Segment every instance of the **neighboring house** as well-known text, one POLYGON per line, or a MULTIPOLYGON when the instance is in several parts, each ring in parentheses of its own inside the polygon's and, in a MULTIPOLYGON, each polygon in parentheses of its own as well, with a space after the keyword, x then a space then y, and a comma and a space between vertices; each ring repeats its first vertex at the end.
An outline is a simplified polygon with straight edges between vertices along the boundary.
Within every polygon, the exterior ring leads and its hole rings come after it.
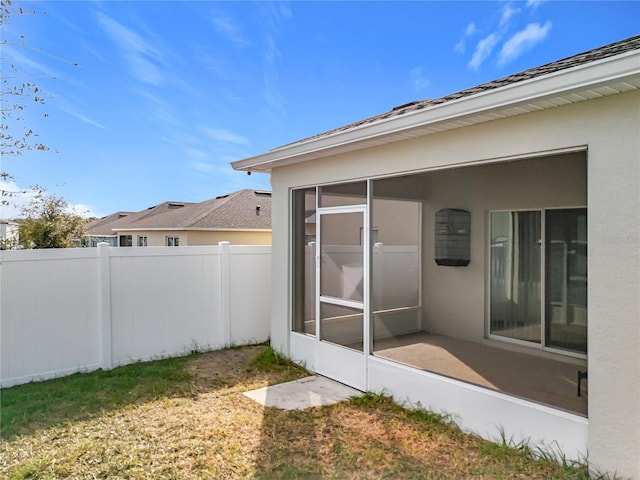
POLYGON ((121 247, 142 246, 161 246, 167 244, 161 242, 149 244, 146 235, 140 233, 137 237, 132 233, 126 231, 121 234, 117 234, 120 228, 128 228, 136 225, 138 221, 149 221, 155 217, 160 216, 171 211, 179 210, 194 204, 189 202, 183 202, 167 201, 138 212, 133 213, 111 225, 111 229, 116 239, 116 245, 121 247))
POLYGON ((132 212, 117 212, 110 215, 92 221, 87 224, 85 228, 87 240, 87 246, 92 247, 96 247, 98 243, 107 243, 111 246, 117 246, 117 235, 114 233, 113 229, 117 223, 126 217, 132 214, 132 212))
POLYGON ((18 248, 19 242, 19 224, 15 222, 8 220, 0 220, 0 250, 11 249, 18 248))
POLYGON ((108 225, 119 246, 161 246, 216 245, 223 240, 238 245, 271 245, 271 192, 245 189, 199 203, 165 202, 140 212, 132 213, 116 220, 108 225))
POLYGON ((397 399, 448 413, 464 428, 491 439, 524 440, 575 459, 588 454, 591 467, 640 479, 640 40, 638 36, 440 98, 409 103, 386 113, 232 163, 234 169, 270 173, 274 193, 271 345, 317 372, 359 389, 392 394, 397 399))

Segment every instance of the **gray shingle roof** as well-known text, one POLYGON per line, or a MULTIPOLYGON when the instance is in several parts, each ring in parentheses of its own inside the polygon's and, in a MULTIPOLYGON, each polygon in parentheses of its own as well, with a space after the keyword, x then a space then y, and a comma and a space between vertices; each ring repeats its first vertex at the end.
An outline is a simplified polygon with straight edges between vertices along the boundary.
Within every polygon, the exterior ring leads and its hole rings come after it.
POLYGON ((167 202, 131 215, 114 225, 118 230, 131 229, 139 230, 150 229, 210 229, 271 230, 271 192, 245 189, 199 203, 167 202))
POLYGON ((326 136, 368 124, 402 115, 407 113, 445 103, 483 92, 550 74, 628 52, 640 49, 640 34, 617 42, 569 57, 511 75, 435 99, 428 99, 412 102, 396 107, 389 111, 294 142, 290 145, 326 136))
POLYGON ((120 211, 90 222, 86 226, 86 234, 94 236, 105 236, 112 235, 115 233, 111 230, 128 216, 133 214, 133 212, 128 212, 120 211))
POLYGON ((195 204, 191 202, 183 202, 167 201, 138 212, 131 213, 127 217, 120 220, 113 226, 119 228, 129 228, 136 225, 138 222, 147 221, 159 215, 162 215, 168 212, 181 209, 195 204))

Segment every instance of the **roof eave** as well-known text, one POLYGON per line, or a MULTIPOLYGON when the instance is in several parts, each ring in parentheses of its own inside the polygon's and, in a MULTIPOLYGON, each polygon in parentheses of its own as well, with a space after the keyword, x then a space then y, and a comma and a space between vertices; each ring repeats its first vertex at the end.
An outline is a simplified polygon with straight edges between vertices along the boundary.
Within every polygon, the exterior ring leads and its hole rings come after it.
MULTIPOLYGON (((497 118, 504 118, 521 114, 516 107, 556 97, 574 96, 566 104, 582 101, 578 93, 626 80, 635 88, 640 88, 640 51, 636 50, 501 87, 383 120, 280 147, 263 154, 232 162, 232 167, 237 170, 267 172, 274 168, 393 142, 408 138, 465 126, 464 119, 468 125, 494 120, 486 114, 501 111, 497 118)), ((551 101, 548 106, 537 106, 536 111, 557 106, 551 101)))

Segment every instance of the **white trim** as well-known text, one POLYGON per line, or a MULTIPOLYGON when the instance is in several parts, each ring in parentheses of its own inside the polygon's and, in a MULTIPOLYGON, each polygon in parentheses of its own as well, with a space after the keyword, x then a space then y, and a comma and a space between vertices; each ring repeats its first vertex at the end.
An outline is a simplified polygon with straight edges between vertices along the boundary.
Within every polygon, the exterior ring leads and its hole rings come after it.
POLYGON ((335 297, 321 295, 321 279, 322 231, 322 216, 327 215, 339 215, 352 213, 361 214, 364 231, 365 243, 369 240, 368 224, 369 226, 367 204, 329 207, 319 207, 320 201, 320 192, 316 190, 317 194, 316 199, 316 239, 317 243, 316 254, 316 311, 315 364, 318 372, 329 377, 366 391, 367 371, 367 344, 367 317, 368 283, 367 278, 370 270, 367 264, 367 243, 362 246, 363 276, 363 298, 361 302, 335 297), (362 351, 350 348, 350 347, 323 339, 321 310, 322 304, 330 304, 353 309, 362 312, 363 346, 362 351))
POLYGON ((316 354, 315 363, 317 366, 319 362, 318 343, 320 342, 321 334, 320 303, 320 271, 321 237, 321 225, 319 208, 320 200, 320 191, 318 185, 314 188, 316 193, 315 198, 316 205, 315 212, 316 228, 315 226, 316 236, 315 261, 315 324, 316 354))
POLYGON ((363 348, 365 375, 364 378, 365 384, 364 383, 365 390, 368 386, 367 378, 368 366, 368 359, 372 349, 371 323, 372 325, 371 296, 370 290, 371 286, 372 249, 373 247, 371 240, 372 216, 372 180, 366 179, 366 200, 365 208, 363 212, 363 227, 362 234, 363 260, 363 348))
POLYGON ((367 359, 363 352, 341 345, 324 340, 319 340, 316 344, 317 357, 316 370, 319 373, 332 379, 365 392, 367 388, 367 370, 366 365, 367 359))
POLYGON ((501 434, 515 443, 522 441, 534 448, 538 447, 567 459, 584 461, 587 450, 589 420, 583 416, 500 392, 482 387, 373 356, 369 359, 368 386, 370 391, 391 394, 397 402, 414 407, 423 407, 438 413, 451 414, 454 421, 464 431, 474 433, 488 440, 501 442, 501 434))
POLYGON ((314 372, 316 371, 316 362, 317 352, 316 337, 306 333, 290 331, 288 336, 289 348, 288 354, 292 360, 302 365, 307 369, 314 372))
POLYGON ((321 207, 317 207, 317 215, 324 214, 328 214, 359 213, 364 212, 367 206, 365 202, 365 204, 345 205, 341 206, 321 207))
POLYGON ((364 302, 360 302, 343 299, 329 296, 318 295, 318 300, 320 304, 320 302, 359 310, 364 311, 364 302))

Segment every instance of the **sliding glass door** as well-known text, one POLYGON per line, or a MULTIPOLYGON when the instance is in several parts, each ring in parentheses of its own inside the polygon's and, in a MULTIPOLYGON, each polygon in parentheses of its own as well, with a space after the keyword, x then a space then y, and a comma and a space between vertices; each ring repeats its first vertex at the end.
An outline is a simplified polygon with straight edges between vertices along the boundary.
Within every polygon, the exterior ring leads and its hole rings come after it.
POLYGON ((587 353, 587 209, 566 209, 564 210, 548 210, 546 214, 545 237, 546 254, 545 263, 545 342, 547 346, 587 353))
POLYGON ((490 330, 492 334, 524 341, 540 343, 541 339, 541 220, 540 211, 522 211, 518 212, 492 212, 491 217, 491 252, 490 285, 491 298, 490 319, 490 330))
POLYGON ((587 213, 585 208, 548 210, 492 212, 490 218, 490 261, 489 282, 490 294, 489 317, 489 335, 523 342, 539 344, 544 348, 551 348, 586 354, 587 348, 587 306, 586 302, 587 274, 587 213))

